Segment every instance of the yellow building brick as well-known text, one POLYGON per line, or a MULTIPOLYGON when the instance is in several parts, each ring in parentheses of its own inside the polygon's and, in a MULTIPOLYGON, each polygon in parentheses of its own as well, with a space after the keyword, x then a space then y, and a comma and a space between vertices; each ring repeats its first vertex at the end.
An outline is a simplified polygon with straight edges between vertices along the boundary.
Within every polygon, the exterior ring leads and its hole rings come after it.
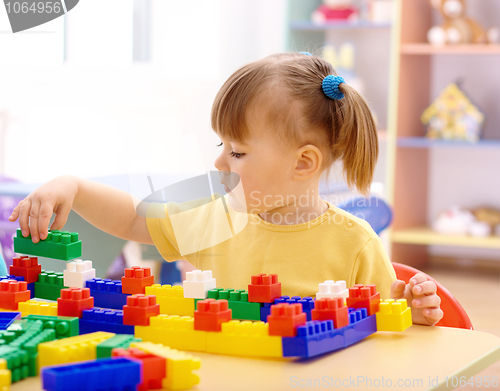
POLYGON ((19 303, 19 311, 21 311, 23 317, 30 315, 39 315, 58 316, 57 311, 57 302, 46 302, 40 301, 30 300, 26 302, 19 303))
POLYGON ((7 367, 7 361, 4 359, 0 359, 0 391, 8 391, 10 390, 11 380, 11 372, 7 367))
POLYGON ((401 332, 403 331, 412 325, 411 309, 407 305, 406 299, 400 299, 396 301, 393 299, 388 299, 380 302, 380 307, 379 312, 376 313, 377 327, 377 331, 396 331, 401 332))
POLYGON ((91 360, 96 359, 96 346, 105 340, 114 336, 114 333, 102 332, 94 332, 96 333, 85 334, 38 344, 38 369, 50 365, 55 365, 87 360, 91 360))
POLYGON ((160 305, 160 314, 187 316, 194 316, 194 299, 190 298, 184 298, 183 286, 177 286, 154 284, 154 285, 146 287, 146 295, 155 295, 157 303, 160 305))
POLYGON ((150 318, 150 326, 135 326, 135 337, 140 338, 144 341, 162 344, 175 349, 206 352, 206 339, 207 331, 194 330, 194 318, 188 316, 166 315, 161 314, 150 318))
POLYGON ((232 320, 222 324, 222 328, 221 332, 207 332, 207 352, 227 355, 265 357, 283 357, 282 348, 282 338, 279 336, 269 336, 268 323, 260 322, 232 320))
POLYGON ((131 347, 136 347, 146 352, 166 359, 166 372, 167 376, 162 380, 162 388, 170 390, 175 390, 188 389, 198 384, 200 380, 197 374, 192 373, 192 371, 200 368, 201 364, 200 359, 188 354, 165 346, 161 344, 156 344, 149 342, 138 342, 131 344, 131 347))

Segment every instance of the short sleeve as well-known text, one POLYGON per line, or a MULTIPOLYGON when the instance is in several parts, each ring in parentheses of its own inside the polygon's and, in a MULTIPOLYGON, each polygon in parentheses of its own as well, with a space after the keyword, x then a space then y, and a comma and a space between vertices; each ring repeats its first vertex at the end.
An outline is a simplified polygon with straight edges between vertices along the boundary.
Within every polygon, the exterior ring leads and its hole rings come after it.
POLYGON ((390 287, 393 281, 397 279, 394 269, 391 263, 380 239, 378 236, 372 236, 367 242, 358 255, 355 263, 353 276, 355 284, 375 284, 380 295, 381 299, 390 299, 390 287))
POLYGON ((148 230, 153 241, 158 250, 165 260, 172 261, 179 259, 185 259, 193 263, 192 259, 200 251, 212 247, 229 239, 233 236, 232 227, 229 220, 225 198, 216 195, 212 197, 205 197, 181 203, 170 202, 164 203, 152 203, 147 206, 146 218, 148 230), (187 259, 188 254, 192 256, 187 259))
POLYGON ((146 220, 149 233, 156 247, 162 256, 166 261, 171 262, 179 259, 183 259, 179 252, 178 246, 173 233, 173 230, 170 219, 167 212, 166 204, 156 203, 150 203, 147 208, 146 220))

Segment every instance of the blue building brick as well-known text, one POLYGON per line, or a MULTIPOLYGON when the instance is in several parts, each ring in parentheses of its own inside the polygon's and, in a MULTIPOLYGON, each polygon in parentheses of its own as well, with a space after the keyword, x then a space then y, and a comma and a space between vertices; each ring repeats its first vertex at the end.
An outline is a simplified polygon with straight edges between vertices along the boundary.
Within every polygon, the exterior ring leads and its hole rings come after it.
POLYGON ((5 330, 13 323, 15 319, 21 319, 21 312, 2 312, 4 311, 0 312, 0 330, 5 330))
POLYGON ((291 297, 287 296, 282 296, 279 298, 275 299, 274 303, 263 303, 263 306, 261 308, 261 321, 267 322, 267 316, 270 315, 271 310, 270 309, 271 305, 282 303, 288 303, 292 304, 294 303, 298 303, 302 304, 302 308, 304 313, 306 313, 307 318, 308 322, 312 320, 311 315, 311 310, 314 309, 314 302, 315 300, 311 297, 306 297, 302 298, 299 296, 295 296, 291 297))
POLYGON ((293 337, 282 337, 283 357, 297 357, 308 358, 340 349, 345 348, 344 332, 343 328, 335 330, 331 319, 326 321, 308 321, 305 325, 297 327, 297 336, 293 337))
POLYGON ((142 363, 130 360, 124 357, 116 358, 105 358, 77 363, 58 366, 53 366, 42 369, 42 375, 43 389, 49 391, 66 391, 70 389, 73 391, 96 391, 135 390, 141 382, 142 363))
POLYGON ((376 314, 369 316, 368 317, 366 308, 357 309, 349 308, 349 325, 344 327, 344 331, 345 345, 347 347, 353 344, 358 342, 377 331, 376 322, 376 314))
POLYGON ((134 326, 123 324, 123 311, 117 310, 97 308, 87 310, 83 310, 82 317, 79 321, 79 326, 80 334, 90 333, 99 331, 110 332, 118 334, 134 334, 134 326))
POLYGON ((94 304, 96 307, 116 309, 122 309, 126 302, 127 297, 130 294, 123 294, 121 281, 108 279, 95 278, 87 281, 85 286, 90 289, 90 294, 94 299, 94 304))
POLYGON ((0 276, 0 281, 3 280, 8 280, 6 279, 20 281, 24 281, 24 277, 20 276, 8 275, 3 275, 5 276, 0 276))

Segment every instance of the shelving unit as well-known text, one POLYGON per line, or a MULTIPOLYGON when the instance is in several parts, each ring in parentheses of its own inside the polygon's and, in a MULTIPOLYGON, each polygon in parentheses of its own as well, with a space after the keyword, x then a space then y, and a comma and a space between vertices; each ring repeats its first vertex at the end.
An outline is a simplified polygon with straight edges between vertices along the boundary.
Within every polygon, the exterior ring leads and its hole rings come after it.
MULTIPOLYGON (((457 148, 457 153, 464 148, 485 150, 500 148, 500 140, 481 140, 477 143, 471 143, 442 140, 429 140, 424 137, 425 129, 419 120, 422 113, 432 100, 431 91, 433 80, 433 60, 435 56, 454 55, 459 63, 462 59, 476 56, 491 59, 500 54, 500 45, 460 45, 436 47, 427 43, 426 33, 433 24, 433 11, 428 0, 395 0, 396 14, 392 32, 391 82, 389 103, 390 111, 388 120, 387 147, 388 152, 387 171, 387 187, 388 201, 393 205, 394 219, 390 234, 391 242, 391 258, 393 262, 399 262, 417 266, 421 265, 428 260, 428 245, 458 246, 500 250, 500 237, 477 238, 465 236, 441 235, 428 228, 429 189, 430 153, 435 148, 457 148)), ((481 7, 488 7, 490 2, 482 2, 481 7)))
POLYGON ((366 20, 348 21, 337 21, 327 22, 320 24, 309 21, 304 20, 302 21, 294 21, 289 24, 290 30, 295 31, 315 31, 338 30, 344 30, 373 29, 389 29, 392 25, 389 23, 379 23, 366 20))
POLYGON ((472 148, 500 148, 500 140, 482 139, 475 143, 471 142, 462 141, 456 140, 442 140, 438 139, 434 140, 431 140, 425 137, 399 137, 397 140, 397 146, 400 148, 472 148))

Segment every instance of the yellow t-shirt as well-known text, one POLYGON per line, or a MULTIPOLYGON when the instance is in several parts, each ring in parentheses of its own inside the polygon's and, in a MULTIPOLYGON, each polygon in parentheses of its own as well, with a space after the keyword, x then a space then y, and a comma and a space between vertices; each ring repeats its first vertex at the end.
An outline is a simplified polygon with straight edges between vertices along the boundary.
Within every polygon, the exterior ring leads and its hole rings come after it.
POLYGON ((248 289, 252 275, 261 273, 277 274, 282 286, 282 294, 293 296, 314 296, 318 291, 318 284, 328 280, 345 280, 348 287, 358 284, 375 284, 383 299, 389 298, 391 284, 397 277, 380 239, 367 222, 327 202, 329 209, 323 214, 308 222, 294 225, 275 225, 264 220, 257 214, 238 213, 229 207, 226 198, 216 198, 215 201, 200 199, 182 203, 169 202, 165 204, 151 203, 147 209, 147 227, 156 247, 166 261, 186 260, 200 270, 212 270, 218 288, 248 289))

